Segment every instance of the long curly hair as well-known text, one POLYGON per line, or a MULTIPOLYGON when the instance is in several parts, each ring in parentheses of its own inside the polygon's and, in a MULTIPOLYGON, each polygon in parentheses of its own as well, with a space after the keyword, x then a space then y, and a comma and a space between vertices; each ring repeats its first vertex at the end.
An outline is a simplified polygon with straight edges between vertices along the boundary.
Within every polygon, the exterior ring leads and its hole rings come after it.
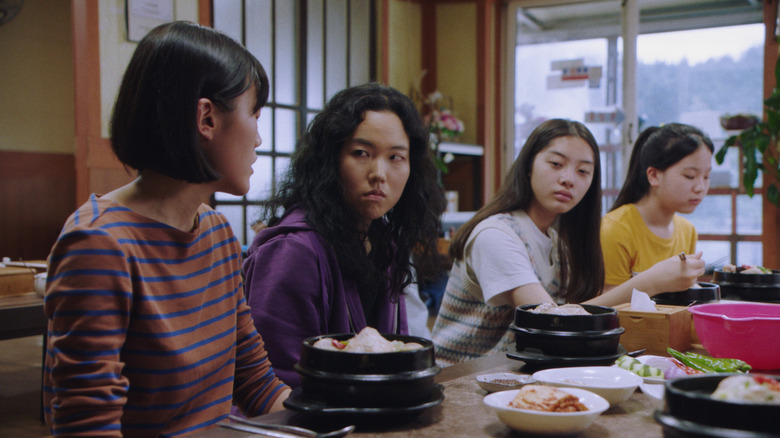
POLYGON ((437 240, 441 230, 440 217, 446 205, 445 197, 438 183, 427 131, 417 110, 411 100, 396 89, 375 83, 370 83, 341 90, 311 122, 293 154, 290 166, 278 189, 266 205, 264 212, 265 221, 272 226, 281 220, 280 215, 298 206, 305 211, 307 223, 324 237, 335 251, 342 273, 357 282, 363 304, 372 302, 379 292, 389 286, 394 300, 412 280, 412 268, 419 280, 433 278, 440 273, 441 263, 437 248, 437 240), (402 194, 396 205, 382 218, 372 221, 367 236, 358 231, 358 219, 356 213, 344 200, 344 192, 339 173, 339 155, 342 148, 363 121, 367 111, 389 111, 399 116, 410 142, 410 175, 402 194), (372 250, 367 254, 363 241, 367 237, 372 250))
POLYGON ((558 247, 561 262, 559 279, 562 295, 569 302, 582 302, 594 297, 600 293, 604 280, 604 268, 600 240, 601 197, 599 152, 597 143, 591 133, 582 123, 563 119, 551 119, 542 123, 531 133, 494 198, 477 212, 471 219, 458 229, 452 240, 450 247, 450 256, 455 260, 462 260, 467 239, 478 223, 495 214, 509 212, 520 209, 526 210, 534 199, 531 183, 531 173, 535 157, 555 139, 559 137, 570 136, 581 138, 591 147, 594 155, 594 165, 592 182, 582 200, 568 212, 559 215, 556 226, 560 237, 558 247))

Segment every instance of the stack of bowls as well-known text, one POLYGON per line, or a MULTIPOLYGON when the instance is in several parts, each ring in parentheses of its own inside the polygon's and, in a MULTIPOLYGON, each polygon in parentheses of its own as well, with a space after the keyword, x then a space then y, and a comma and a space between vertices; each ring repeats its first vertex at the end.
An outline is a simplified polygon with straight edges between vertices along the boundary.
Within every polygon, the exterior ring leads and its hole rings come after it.
POLYGON ((514 322, 510 326, 510 330, 514 333, 516 347, 519 352, 528 349, 540 350, 543 355, 572 358, 602 356, 615 354, 618 349, 620 335, 626 330, 620 326, 617 311, 613 308, 591 305, 581 305, 590 315, 562 315, 542 313, 536 313, 532 311, 538 305, 524 305, 516 308, 514 322))
POLYGON ((737 272, 724 272, 720 267, 714 270, 712 281, 720 286, 722 299, 727 300, 780 303, 780 271, 774 270, 768 274, 744 274, 737 272))
POLYGON ((435 387, 434 378, 439 371, 435 364, 433 343, 429 340, 413 336, 382 334, 389 341, 416 342, 424 348, 410 351, 379 353, 360 353, 320 349, 312 345, 320 339, 326 337, 341 341, 353 338, 354 334, 319 335, 303 341, 300 361, 295 365, 295 369, 301 376, 301 389, 305 396, 331 406, 372 407, 400 407, 417 405, 431 399, 435 387))

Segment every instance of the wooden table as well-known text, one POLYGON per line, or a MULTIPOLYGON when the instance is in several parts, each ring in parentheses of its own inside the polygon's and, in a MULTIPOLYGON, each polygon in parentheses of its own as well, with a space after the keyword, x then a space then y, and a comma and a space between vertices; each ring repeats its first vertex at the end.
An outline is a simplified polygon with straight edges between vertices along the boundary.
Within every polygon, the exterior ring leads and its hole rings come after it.
POLYGON ((44 313, 43 306, 43 299, 34 292, 24 294, 4 296, 0 297, 0 340, 10 339, 45 334, 47 327, 47 319, 44 313))
MULTIPOLYGON (((401 438, 412 437, 505 437, 520 436, 499 421, 495 413, 482 402, 486 392, 476 384, 475 376, 490 371, 519 371, 525 363, 507 358, 503 353, 466 362, 442 369, 435 380, 444 386, 445 399, 441 404, 425 411, 415 417, 398 420, 384 420, 372 425, 357 421, 358 427, 350 436, 361 437, 401 438)), ((637 390, 628 400, 606 411, 579 437, 659 437, 663 435, 662 427, 652 418, 657 407, 651 398, 637 390)), ((350 419, 327 423, 310 414, 287 410, 254 418, 259 421, 298 425, 322 431, 331 430, 346 424, 350 419)), ((233 438, 258 436, 250 433, 226 429, 221 427, 198 433, 194 437, 226 437, 233 438)))

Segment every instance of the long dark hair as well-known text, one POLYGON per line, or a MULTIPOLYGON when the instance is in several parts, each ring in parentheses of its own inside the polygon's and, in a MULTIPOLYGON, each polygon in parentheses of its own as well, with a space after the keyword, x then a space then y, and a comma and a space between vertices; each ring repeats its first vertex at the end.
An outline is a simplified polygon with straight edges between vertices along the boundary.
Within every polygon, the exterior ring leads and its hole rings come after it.
POLYGON ((429 135, 416 108, 409 98, 393 88, 374 83, 370 83, 343 90, 335 95, 309 125, 294 154, 289 169, 278 190, 269 201, 264 212, 269 226, 279 222, 279 214, 298 206, 306 212, 306 221, 328 241, 336 253, 343 274, 357 281, 361 297, 370 301, 389 284, 395 298, 411 280, 413 265, 418 279, 432 278, 437 275, 441 265, 437 249, 437 240, 441 229, 440 216, 447 204, 444 195, 438 184, 428 140, 429 135), (344 201, 344 193, 339 174, 339 155, 342 148, 363 120, 367 111, 390 111, 399 117, 410 142, 410 175, 401 197, 395 206, 381 219, 373 221, 367 234, 371 244, 371 253, 367 254, 359 232, 356 214, 344 201))
POLYGON ((594 156, 594 165, 592 182, 584 197, 573 209, 557 217, 557 229, 560 237, 558 248, 561 264, 560 269, 560 283, 562 295, 568 302, 582 302, 599 294, 603 286, 604 278, 604 268, 600 242, 601 190, 600 164, 598 145, 590 131, 580 122, 561 119, 553 119, 544 122, 531 133, 494 198, 477 212, 474 217, 458 229, 450 244, 450 256, 455 260, 463 260, 466 241, 477 224, 490 216, 519 209, 526 210, 534 198, 531 183, 531 173, 535 156, 558 137, 573 136, 583 139, 592 149, 594 156))
POLYGON ((631 155, 626 179, 610 211, 623 205, 637 202, 649 192, 650 186, 647 176, 647 169, 651 167, 663 171, 667 169, 694 152, 701 146, 706 146, 712 153, 714 150, 713 143, 702 131, 695 127, 685 124, 671 123, 658 127, 649 127, 642 132, 635 142, 631 155))

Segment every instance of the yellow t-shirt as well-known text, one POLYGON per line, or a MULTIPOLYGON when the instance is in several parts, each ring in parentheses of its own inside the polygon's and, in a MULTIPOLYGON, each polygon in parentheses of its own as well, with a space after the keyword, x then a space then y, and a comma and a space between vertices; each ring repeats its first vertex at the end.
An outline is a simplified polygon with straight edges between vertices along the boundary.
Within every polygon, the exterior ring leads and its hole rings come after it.
POLYGON ((663 260, 681 252, 692 253, 696 251, 697 233, 691 222, 676 214, 673 218, 673 234, 671 238, 662 238, 653 233, 647 226, 634 204, 626 204, 608 213, 602 218, 601 227, 601 241, 605 267, 605 285, 619 285, 630 279, 633 274, 641 272, 663 260))

